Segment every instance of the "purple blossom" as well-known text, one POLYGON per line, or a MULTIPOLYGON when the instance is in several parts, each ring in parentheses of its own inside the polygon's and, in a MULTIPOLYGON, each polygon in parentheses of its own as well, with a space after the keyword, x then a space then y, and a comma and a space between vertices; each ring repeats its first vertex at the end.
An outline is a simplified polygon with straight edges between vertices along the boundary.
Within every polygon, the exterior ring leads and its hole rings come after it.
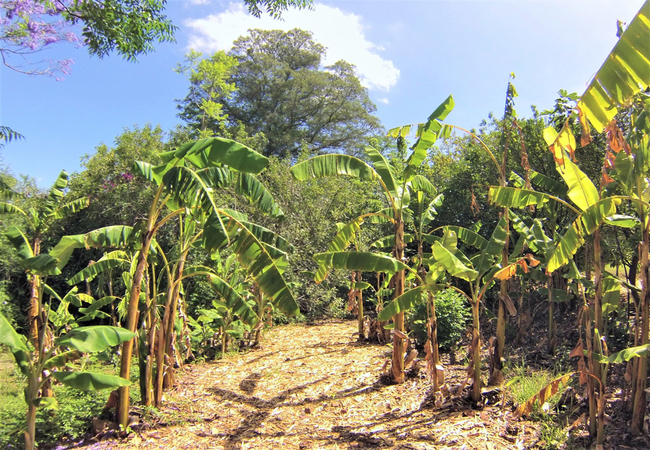
MULTIPOLYGON (((61 12, 75 0, 0 0, 0 10, 4 10, 4 14, 0 13, 0 49, 11 50, 5 54, 7 65, 19 71, 27 54, 38 51, 49 45, 59 42, 79 43, 80 39, 72 30, 69 23, 61 17, 61 12), (15 54, 15 64, 10 58, 15 54)), ((30 68, 25 70, 26 73, 35 74, 46 74, 53 75, 58 72, 69 73, 72 62, 68 60, 63 61, 51 61, 29 62, 30 68), (41 67, 45 66, 44 69, 33 69, 34 64, 41 67)))

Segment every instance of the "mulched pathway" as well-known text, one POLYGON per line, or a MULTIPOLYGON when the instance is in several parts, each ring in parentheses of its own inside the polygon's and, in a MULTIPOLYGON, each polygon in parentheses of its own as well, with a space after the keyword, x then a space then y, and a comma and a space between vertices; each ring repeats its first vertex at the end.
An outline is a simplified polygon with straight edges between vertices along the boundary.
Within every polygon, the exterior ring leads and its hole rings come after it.
MULTIPOLYGON (((460 394, 445 400, 442 405, 434 406, 429 393, 430 384, 423 370, 413 375, 402 385, 387 385, 380 376, 386 361, 390 359, 390 347, 356 342, 356 321, 331 321, 311 326, 299 325, 277 327, 267 332, 261 348, 213 362, 189 365, 177 377, 177 385, 166 396, 165 404, 160 412, 147 415, 128 439, 119 440, 106 433, 86 442, 85 449, 345 449, 370 448, 393 449, 533 449, 538 441, 537 424, 515 419, 511 413, 512 407, 504 400, 475 410, 460 394)), ((452 392, 461 385, 465 377, 465 367, 446 364, 446 380, 452 392)))

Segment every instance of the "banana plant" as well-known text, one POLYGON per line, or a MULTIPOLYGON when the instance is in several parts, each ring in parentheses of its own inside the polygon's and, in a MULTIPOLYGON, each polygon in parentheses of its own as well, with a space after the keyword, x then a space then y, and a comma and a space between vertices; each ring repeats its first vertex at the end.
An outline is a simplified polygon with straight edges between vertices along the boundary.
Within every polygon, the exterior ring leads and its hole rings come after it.
MULTIPOLYGON (((23 210, 13 202, 0 202, 0 213, 20 214, 25 218, 29 229, 25 234, 29 235, 29 240, 17 237, 21 242, 18 256, 21 261, 21 266, 28 258, 38 258, 41 253, 41 245, 43 234, 47 232, 53 221, 64 218, 88 206, 89 198, 83 198, 68 202, 64 202, 66 188, 69 181, 69 175, 63 170, 59 175, 46 196, 38 201, 36 205, 23 210)), ((40 329, 48 325, 43 319, 39 301, 39 293, 42 289, 42 281, 39 275, 33 271, 27 270, 27 276, 30 289, 30 298, 28 306, 26 319, 28 330, 28 335, 33 345, 38 349, 40 344, 38 337, 40 329)), ((13 225, 7 232, 14 236, 25 235, 13 225)))
MULTIPOLYGON (((445 129, 441 122, 452 111, 454 104, 453 99, 450 95, 431 115, 427 123, 420 127, 420 136, 413 147, 413 151, 401 168, 393 165, 378 151, 371 147, 366 147, 366 155, 373 165, 369 165, 361 159, 348 155, 332 154, 317 156, 293 166, 290 171, 294 177, 302 182, 309 179, 341 175, 379 183, 390 206, 382 211, 360 216, 380 218, 392 224, 394 240, 392 251, 392 258, 383 257, 366 252, 331 252, 315 255, 316 261, 327 267, 333 267, 359 271, 373 271, 384 263, 393 276, 394 298, 401 296, 405 288, 404 229, 405 219, 410 203, 410 189, 416 191, 433 189, 432 184, 417 172, 425 159, 428 151, 445 129)), ((404 369, 405 337, 404 331, 404 311, 394 315, 393 350, 391 372, 391 379, 398 384, 405 380, 404 369)))
MULTIPOLYGON (((495 281, 507 279, 513 275, 512 270, 518 266, 525 267, 536 263, 529 257, 522 257, 502 267, 502 250, 508 237, 506 228, 507 219, 502 217, 488 240, 471 230, 460 227, 445 226, 442 238, 433 239, 431 249, 432 254, 428 261, 429 269, 426 279, 426 283, 393 300, 386 308, 388 314, 409 309, 420 300, 422 295, 429 291, 434 293, 450 286, 467 298, 472 308, 473 326, 470 354, 470 369, 473 379, 472 401, 479 401, 481 394, 480 328, 479 307, 485 294, 495 281), (468 294, 457 288, 440 282, 443 272, 469 283, 470 293, 468 294), (478 253, 469 257, 457 247, 459 240, 478 249, 478 253)), ((518 255, 524 246, 521 238, 513 251, 513 256, 518 255)), ((516 310, 511 300, 505 304, 511 314, 516 316, 516 310)), ((498 372, 490 377, 498 380, 498 372)))
POLYGON ((132 338, 135 334, 122 328, 103 326, 79 327, 63 334, 54 340, 52 347, 46 350, 42 345, 37 351, 22 335, 17 333, 4 316, 0 313, 0 343, 9 347, 22 374, 26 377, 25 400, 27 404, 27 429, 25 433, 25 449, 30 450, 35 449, 35 434, 36 412, 38 407, 56 408, 57 404, 55 397, 39 397, 39 393, 43 385, 54 379, 71 388, 85 390, 97 390, 129 385, 129 381, 123 378, 99 373, 72 370, 68 364, 86 353, 96 353, 118 345, 132 338), (65 367, 67 370, 57 370, 65 367))

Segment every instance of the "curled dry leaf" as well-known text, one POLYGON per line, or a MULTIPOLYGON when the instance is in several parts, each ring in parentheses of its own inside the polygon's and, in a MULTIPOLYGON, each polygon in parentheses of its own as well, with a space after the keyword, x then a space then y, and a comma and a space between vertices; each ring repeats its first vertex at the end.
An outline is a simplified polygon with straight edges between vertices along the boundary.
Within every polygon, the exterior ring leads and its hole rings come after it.
POLYGON ((540 391, 518 407, 515 414, 520 417, 529 414, 532 410, 534 405, 538 400, 543 405, 549 399, 559 392, 562 386, 567 384, 574 373, 569 373, 552 381, 552 382, 540 390, 540 391))

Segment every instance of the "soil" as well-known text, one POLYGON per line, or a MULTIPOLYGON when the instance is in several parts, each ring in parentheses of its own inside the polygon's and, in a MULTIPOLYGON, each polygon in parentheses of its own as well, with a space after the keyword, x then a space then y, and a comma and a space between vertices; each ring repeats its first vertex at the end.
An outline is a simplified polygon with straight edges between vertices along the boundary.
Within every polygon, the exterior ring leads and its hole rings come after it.
POLYGON ((453 395, 435 405, 430 392, 431 384, 424 370, 412 370, 406 382, 400 385, 389 384, 381 374, 390 358, 390 348, 385 345, 357 343, 355 321, 330 321, 310 326, 296 325, 275 328, 266 333, 263 347, 213 362, 188 365, 178 374, 175 388, 166 394, 165 404, 158 413, 142 414, 129 437, 119 440, 114 432, 100 432, 93 438, 75 446, 94 449, 334 449, 378 448, 385 449, 534 449, 539 443, 539 424, 514 418, 512 403, 488 390, 482 405, 473 405, 467 400, 466 367, 445 361, 446 383, 453 395))

